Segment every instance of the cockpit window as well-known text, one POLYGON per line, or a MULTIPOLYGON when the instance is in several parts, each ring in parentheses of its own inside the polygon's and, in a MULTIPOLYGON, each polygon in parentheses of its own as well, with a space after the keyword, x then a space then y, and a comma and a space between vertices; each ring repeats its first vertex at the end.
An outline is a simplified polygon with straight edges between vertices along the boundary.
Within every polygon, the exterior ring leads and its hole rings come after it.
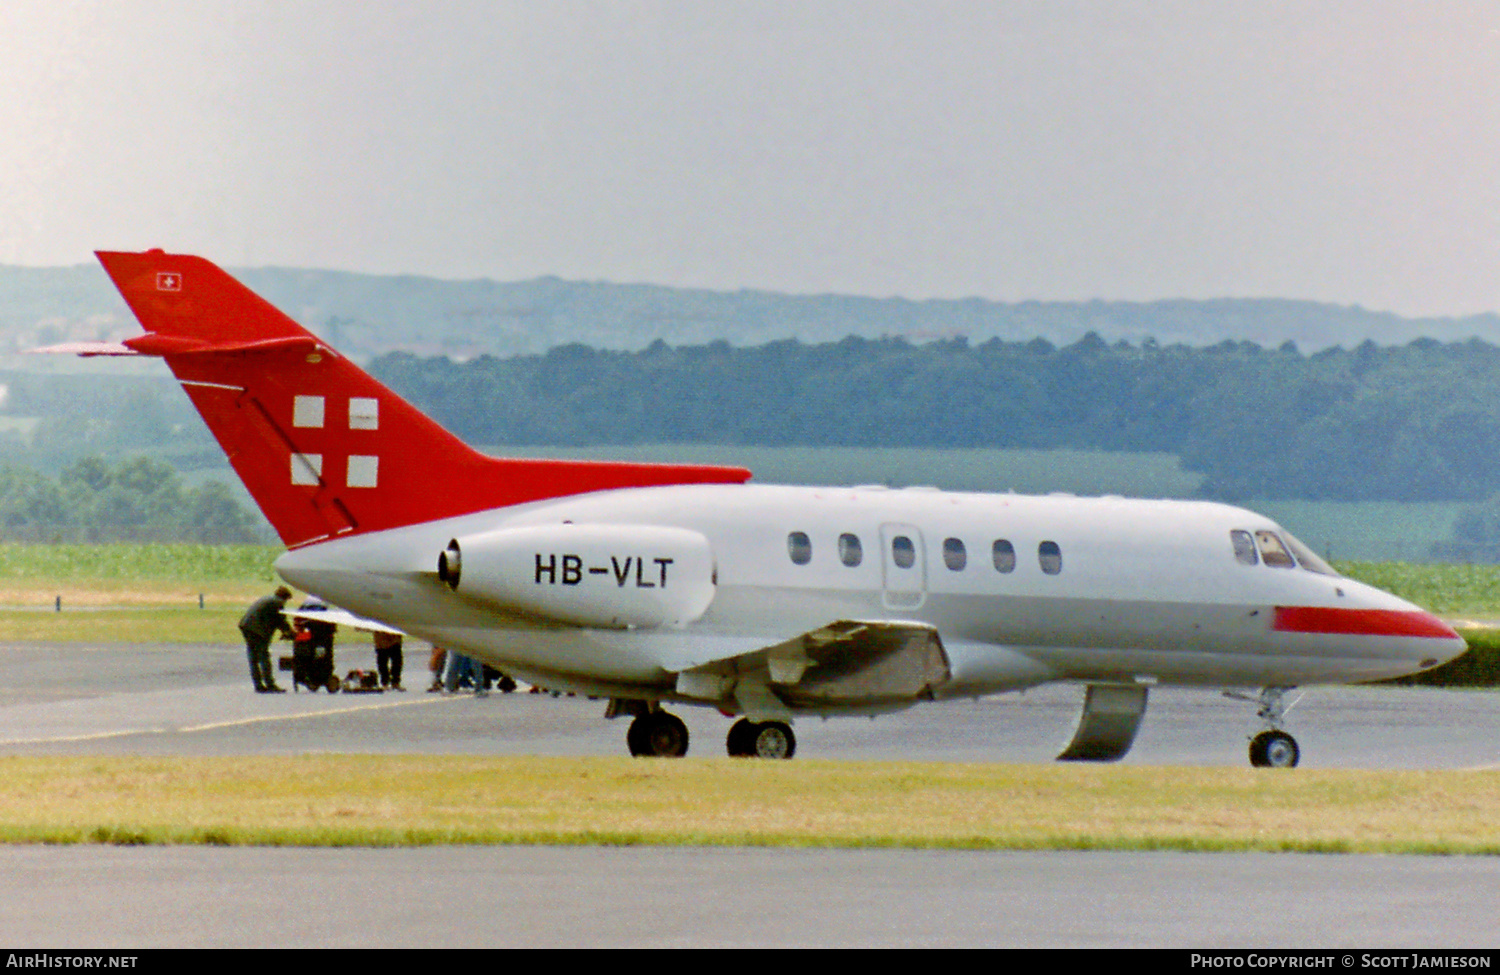
POLYGON ((1253 566, 1258 564, 1259 560, 1252 536, 1247 530, 1230 530, 1230 536, 1235 557, 1240 563, 1253 566))
POLYGON ((1262 560, 1266 566, 1281 568, 1295 568, 1295 562, 1276 533, 1265 530, 1255 532, 1255 538, 1259 546, 1262 560))
POLYGON ((1284 536, 1288 546, 1296 558, 1301 567, 1312 572, 1333 576, 1340 575, 1334 568, 1316 554, 1308 546, 1288 533, 1284 536))

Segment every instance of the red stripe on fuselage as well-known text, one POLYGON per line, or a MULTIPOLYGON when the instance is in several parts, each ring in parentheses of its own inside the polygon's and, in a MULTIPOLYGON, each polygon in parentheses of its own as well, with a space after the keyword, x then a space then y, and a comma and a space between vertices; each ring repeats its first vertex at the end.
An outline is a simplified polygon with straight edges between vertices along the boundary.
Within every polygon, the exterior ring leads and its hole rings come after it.
POLYGON ((1341 634, 1458 639, 1458 634, 1439 619, 1426 612, 1415 610, 1352 609, 1325 607, 1297 607, 1277 606, 1272 629, 1284 632, 1341 634))

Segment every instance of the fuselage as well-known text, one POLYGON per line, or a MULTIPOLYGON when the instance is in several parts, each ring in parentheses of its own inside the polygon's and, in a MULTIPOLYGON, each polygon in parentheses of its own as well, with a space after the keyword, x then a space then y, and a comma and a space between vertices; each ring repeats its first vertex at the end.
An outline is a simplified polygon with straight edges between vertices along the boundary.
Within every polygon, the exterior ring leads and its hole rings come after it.
POLYGON ((952 670, 939 696, 987 694, 1055 680, 1245 686, 1361 681, 1407 674, 1457 656, 1465 644, 1451 629, 1409 602, 1331 572, 1272 521, 1245 509, 1205 502, 951 493, 925 489, 829 488, 702 484, 617 490, 564 497, 293 548, 276 563, 286 580, 347 608, 523 676, 591 692, 672 698, 676 674, 711 661, 773 645, 837 621, 891 621, 933 627, 940 636, 952 670), (677 562, 652 551, 650 529, 681 529, 705 537, 712 561, 711 598, 695 619, 662 626, 580 626, 454 591, 438 578, 438 559, 451 540, 556 525, 510 580, 520 589, 572 586, 565 596, 605 610, 644 587, 680 585, 677 562), (568 531, 601 526, 642 526, 644 542, 568 559, 568 531))

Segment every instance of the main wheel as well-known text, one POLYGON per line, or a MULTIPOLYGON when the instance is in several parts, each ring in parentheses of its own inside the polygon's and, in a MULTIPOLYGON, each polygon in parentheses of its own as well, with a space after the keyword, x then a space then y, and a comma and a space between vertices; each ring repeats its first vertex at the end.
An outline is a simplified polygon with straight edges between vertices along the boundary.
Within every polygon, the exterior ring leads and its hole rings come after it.
POLYGON ((755 746, 754 739, 758 726, 747 718, 742 718, 731 726, 726 739, 727 752, 730 757, 752 757, 755 753, 755 746))
POLYGON ((688 747, 688 729, 680 719, 666 711, 657 711, 638 716, 633 720, 627 733, 627 744, 632 755, 639 757, 680 757, 686 754, 688 747))
POLYGON ((1264 768, 1292 768, 1298 764, 1300 757, 1300 750, 1293 736, 1281 731, 1263 731, 1250 741, 1249 756, 1252 766, 1264 768))
POLYGON ((795 753, 796 739, 790 726, 782 722, 773 721, 754 726, 753 755, 760 758, 773 759, 791 759, 795 753))

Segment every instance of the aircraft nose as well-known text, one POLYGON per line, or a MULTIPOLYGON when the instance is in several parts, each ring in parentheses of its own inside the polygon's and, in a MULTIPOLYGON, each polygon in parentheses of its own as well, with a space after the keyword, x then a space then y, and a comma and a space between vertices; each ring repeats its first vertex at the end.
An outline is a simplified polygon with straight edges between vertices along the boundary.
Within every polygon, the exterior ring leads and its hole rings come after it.
POLYGON ((1386 624, 1380 627, 1390 634, 1417 638, 1407 641, 1407 652, 1418 670, 1426 670, 1452 660, 1468 650, 1467 641, 1449 623, 1429 612, 1407 603, 1400 609, 1377 611, 1386 618, 1386 624))
POLYGON ((1447 622, 1420 606, 1387 592, 1371 587, 1360 593, 1350 593, 1364 602, 1372 630, 1394 636, 1414 638, 1401 640, 1405 654, 1417 670, 1426 670, 1458 657, 1469 649, 1466 640, 1447 622))
POLYGON ((1419 667, 1424 670, 1447 662, 1467 651, 1468 647, 1467 640, 1450 625, 1437 617, 1423 611, 1428 620, 1427 625, 1434 634, 1432 641, 1433 646, 1427 651, 1415 648, 1419 667))
POLYGON ((1403 622, 1392 628, 1416 639, 1408 640, 1406 649, 1417 670, 1426 670, 1443 664, 1466 652, 1468 648, 1467 641, 1449 623, 1417 605, 1383 593, 1392 606, 1387 612, 1403 622))
POLYGON ((1402 661, 1412 672, 1429 669, 1456 657, 1468 649, 1465 640, 1447 623, 1429 612, 1397 598, 1377 591, 1369 602, 1362 606, 1313 606, 1277 607, 1274 622, 1275 629, 1293 632, 1327 634, 1358 638, 1371 638, 1383 645, 1390 659, 1402 661))

